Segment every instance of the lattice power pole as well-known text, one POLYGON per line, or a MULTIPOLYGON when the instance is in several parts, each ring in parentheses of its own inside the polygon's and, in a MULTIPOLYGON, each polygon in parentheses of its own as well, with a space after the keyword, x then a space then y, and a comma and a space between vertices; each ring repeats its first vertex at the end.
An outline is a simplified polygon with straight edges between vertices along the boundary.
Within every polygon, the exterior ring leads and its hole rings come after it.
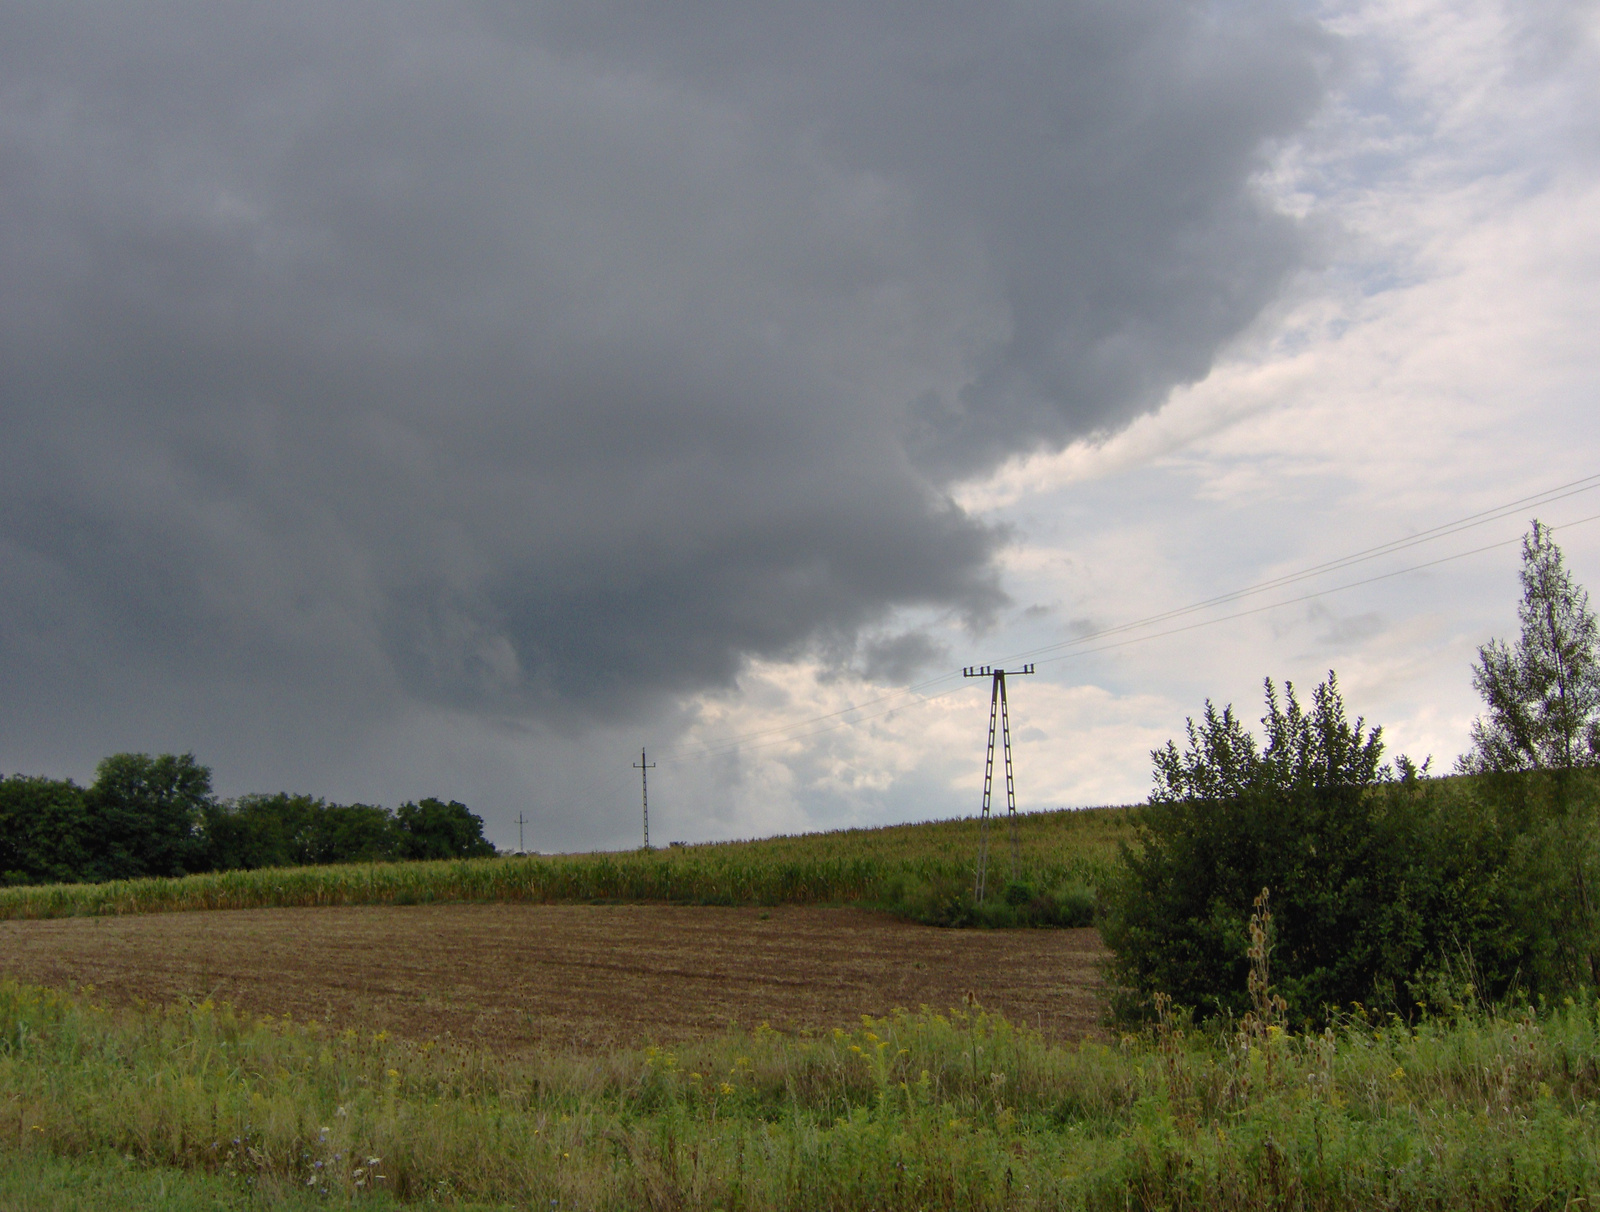
POLYGON ((634 768, 641 769, 643 816, 643 839, 644 849, 650 849, 648 829, 648 803, 647 770, 655 767, 656 763, 647 763, 645 750, 642 746, 640 762, 633 764, 634 768))
POLYGON ((525 855, 526 852, 524 844, 523 827, 525 823, 525 818, 523 813, 519 812, 517 820, 519 828, 519 836, 518 855, 525 855))
POLYGON ((963 668, 963 677, 992 677, 991 706, 980 827, 980 843, 975 885, 975 900, 980 903, 985 899, 988 843, 995 755, 997 722, 1001 738, 1011 845, 1011 879, 1017 879, 1019 863, 1019 843, 1006 685, 1007 676, 1034 674, 1034 665, 1030 662, 1019 669, 1009 671, 988 666, 963 668))

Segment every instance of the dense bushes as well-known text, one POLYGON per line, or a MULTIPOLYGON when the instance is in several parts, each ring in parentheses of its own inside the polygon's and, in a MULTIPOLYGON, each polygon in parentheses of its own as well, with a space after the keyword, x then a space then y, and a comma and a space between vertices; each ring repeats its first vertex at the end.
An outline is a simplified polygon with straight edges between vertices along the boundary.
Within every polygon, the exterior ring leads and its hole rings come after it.
POLYGON ((43 778, 18 776, 0 780, 0 882, 10 885, 69 881, 80 877, 88 866, 84 843, 86 832, 86 806, 82 790, 72 783, 43 778))
POLYGON ((879 907, 922 924, 946 927, 973 926, 991 928, 1038 927, 1087 927, 1094 923, 1095 891, 1080 877, 1057 872, 1057 878, 1033 881, 1026 877, 1008 882, 999 894, 977 903, 970 874, 964 871, 933 876, 904 877, 890 882, 885 894, 876 902, 879 907))
POLYGON ((1201 1016, 1242 1015, 1246 1007, 1248 926, 1253 898, 1268 887, 1274 912, 1273 973, 1294 1019, 1311 1022, 1358 1001, 1410 1012, 1423 1004, 1563 991, 1595 976, 1593 916, 1595 782, 1578 771, 1426 780, 1402 757, 1399 774, 1381 763, 1381 731, 1348 721, 1332 675, 1303 711, 1290 686, 1282 704, 1268 681, 1264 747, 1227 711, 1208 706, 1200 722, 1190 721, 1185 752, 1171 744, 1154 754, 1156 789, 1136 817, 1134 843, 1125 848, 1121 870, 1103 891, 1104 929, 1123 1012, 1136 1013, 1153 992, 1165 992, 1201 1016))
POLYGON ((71 781, 22 776, 0 778, 0 882, 11 885, 62 882, 97 882, 260 867, 403 859, 473 857, 494 853, 482 834, 482 820, 458 802, 427 798, 394 811, 369 805, 338 805, 301 795, 247 795, 236 801, 219 801, 212 793, 209 770, 190 755, 117 754, 101 761, 94 784, 83 789, 71 781))

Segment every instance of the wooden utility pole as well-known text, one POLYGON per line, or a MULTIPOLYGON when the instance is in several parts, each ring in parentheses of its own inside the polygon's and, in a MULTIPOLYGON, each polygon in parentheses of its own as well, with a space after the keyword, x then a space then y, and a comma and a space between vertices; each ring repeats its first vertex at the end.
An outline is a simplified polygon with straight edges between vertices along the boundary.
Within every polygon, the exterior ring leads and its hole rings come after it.
POLYGON ((633 764, 634 768, 640 769, 641 773, 643 813, 643 845, 646 850, 650 849, 648 825, 648 798, 647 775, 648 769, 655 768, 656 763, 647 763, 645 749, 642 745, 640 761, 633 764))

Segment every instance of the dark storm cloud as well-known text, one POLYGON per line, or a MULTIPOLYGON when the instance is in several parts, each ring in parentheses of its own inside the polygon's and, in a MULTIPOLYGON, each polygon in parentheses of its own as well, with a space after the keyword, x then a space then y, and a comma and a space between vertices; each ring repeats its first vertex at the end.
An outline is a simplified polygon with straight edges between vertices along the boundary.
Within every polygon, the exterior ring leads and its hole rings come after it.
MULTIPOLYGON (((947 487, 1009 455, 1119 424, 1206 370, 1220 345, 1259 312, 1299 256, 1293 226, 1258 203, 1249 184, 1268 142, 1303 123, 1318 98, 1317 38, 1273 7, 1160 3, 731 6, 118 3, 7 5, 0 18, 0 397, 5 429, 0 645, 10 684, 90 686, 109 669, 186 682, 201 713, 209 684, 393 693, 517 716, 575 702, 601 714, 726 681, 748 655, 780 657, 870 634, 896 607, 925 606, 982 618, 1001 601, 991 558, 1000 536, 950 503, 947 487)), ((867 641, 868 664, 908 670, 926 643, 867 641)))

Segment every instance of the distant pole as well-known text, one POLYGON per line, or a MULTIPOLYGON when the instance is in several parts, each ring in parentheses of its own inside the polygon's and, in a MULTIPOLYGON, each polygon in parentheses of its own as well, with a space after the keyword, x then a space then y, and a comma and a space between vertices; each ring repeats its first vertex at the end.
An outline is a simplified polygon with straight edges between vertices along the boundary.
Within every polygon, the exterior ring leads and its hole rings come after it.
POLYGON ((655 768, 656 763, 647 763, 645 749, 642 745, 640 762, 632 764, 634 768, 640 769, 641 775, 643 814, 643 827, 644 849, 650 849, 648 826, 648 798, 647 775, 648 769, 655 768))
POLYGON ((987 855, 996 742, 997 724, 1001 740, 1011 844, 1011 880, 1017 880, 1020 860, 1020 847, 1018 830, 1006 684, 1008 672, 1013 675, 1034 674, 1034 666, 1031 662, 1019 669, 1009 671, 988 666, 963 668, 963 677, 988 677, 992 678, 991 703, 980 825, 980 842, 975 884, 975 900, 982 904, 986 893, 987 855))
POLYGON ((525 822, 523 814, 520 811, 517 820, 519 828, 519 841, 518 854, 525 854, 523 827, 525 822))

